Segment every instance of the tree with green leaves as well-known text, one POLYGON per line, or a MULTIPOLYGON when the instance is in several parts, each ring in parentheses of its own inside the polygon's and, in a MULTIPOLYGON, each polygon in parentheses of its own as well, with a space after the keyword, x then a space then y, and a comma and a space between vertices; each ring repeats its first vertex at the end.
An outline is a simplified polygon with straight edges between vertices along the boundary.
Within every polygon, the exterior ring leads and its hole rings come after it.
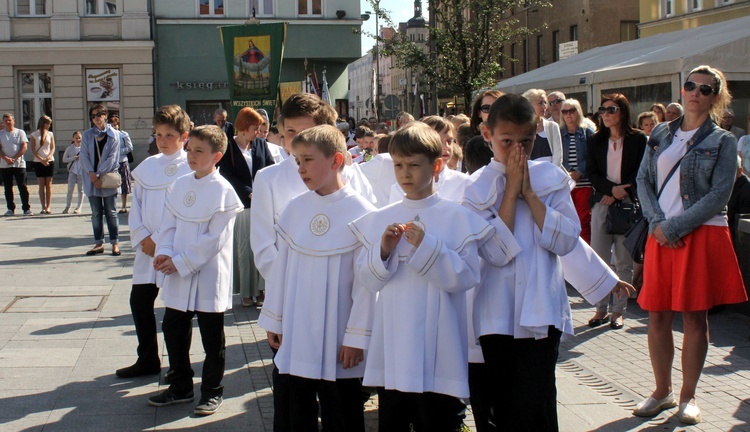
MULTIPOLYGON (((391 41, 376 37, 383 46, 380 55, 394 55, 397 66, 404 69, 412 68, 421 72, 424 81, 435 83, 440 94, 462 96, 468 105, 474 92, 493 85, 502 70, 501 57, 506 56, 512 61, 516 61, 503 52, 502 45, 523 40, 540 29, 523 27, 517 18, 508 18, 511 12, 551 6, 549 2, 541 0, 429 0, 429 13, 435 16, 430 20, 436 24, 429 28, 429 39, 435 50, 434 56, 421 44, 410 40, 402 33, 391 41)), ((380 8, 378 0, 368 0, 380 19, 393 26, 388 13, 380 8)))

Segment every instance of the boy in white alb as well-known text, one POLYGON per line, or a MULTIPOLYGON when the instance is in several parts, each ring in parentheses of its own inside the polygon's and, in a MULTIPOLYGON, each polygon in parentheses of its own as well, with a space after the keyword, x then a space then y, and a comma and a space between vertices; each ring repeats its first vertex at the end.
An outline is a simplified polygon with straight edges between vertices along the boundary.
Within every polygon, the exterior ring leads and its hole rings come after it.
POLYGON ((280 345, 274 360, 281 374, 288 374, 290 397, 289 403, 290 427, 294 431, 317 430, 318 414, 316 394, 328 414, 322 418, 324 430, 364 432, 364 423, 361 381, 364 371, 364 352, 369 341, 375 294, 360 287, 353 289, 355 260, 361 245, 348 227, 348 222, 374 210, 374 206, 342 181, 340 173, 344 165, 346 146, 344 136, 334 126, 322 125, 304 131, 293 140, 293 152, 299 164, 299 174, 309 191, 294 198, 285 207, 276 224, 276 230, 280 238, 279 251, 271 276, 267 281, 268 293, 257 324, 267 330, 269 340, 280 345))
POLYGON ((194 411, 195 415, 211 415, 223 404, 223 387, 221 383, 224 374, 225 360, 224 312, 232 306, 232 246, 235 215, 245 208, 230 183, 217 172, 216 165, 226 150, 227 138, 222 129, 214 125, 198 127, 190 131, 187 149, 189 166, 194 172, 178 179, 168 193, 163 220, 155 241, 157 247, 154 262, 155 269, 165 274, 161 287, 163 300, 166 308, 162 326, 172 374, 170 387, 149 400, 150 405, 157 407, 193 401, 193 373, 189 355, 193 318, 196 314, 206 357, 202 368, 201 399, 194 411))
POLYGON ((147 158, 131 173, 134 180, 132 203, 128 222, 131 230, 131 242, 136 253, 134 261, 132 286, 130 304, 138 341, 138 359, 134 365, 116 370, 116 375, 121 378, 131 378, 146 375, 158 374, 160 370, 160 362, 157 343, 157 331, 154 310, 154 303, 159 291, 158 286, 163 278, 154 268, 153 262, 156 246, 154 239, 158 233, 163 217, 168 190, 177 179, 191 172, 187 162, 187 157, 182 147, 190 126, 189 116, 177 105, 161 106, 154 115, 153 125, 160 154, 147 158))
POLYGON ((351 223, 350 227, 364 245, 357 262, 357 283, 378 294, 363 384, 379 388, 379 431, 409 431, 410 426, 419 431, 457 431, 462 426, 464 405, 459 398, 468 397, 467 368, 466 291, 479 283, 480 267, 479 252, 493 262, 505 262, 505 257, 512 255, 493 234, 495 230, 490 224, 453 202, 441 198, 435 191, 433 177, 442 167, 440 138, 434 130, 422 123, 414 122, 397 131, 389 145, 398 183, 405 193, 403 201, 381 208, 351 223))
MULTIPOLYGON (((307 191, 307 187, 298 174, 299 167, 292 153, 286 160, 258 171, 254 180, 253 203, 251 210, 252 221, 250 240, 256 266, 262 277, 267 280, 270 276, 278 254, 279 239, 274 227, 283 209, 291 199, 307 191)), ((282 128, 283 140, 288 150, 292 152, 291 144, 298 133, 310 128, 324 124, 335 126, 337 115, 334 109, 315 95, 307 93, 300 93, 290 96, 280 109, 279 122, 282 128)), ((276 367, 273 372, 274 408, 274 432, 292 431, 289 426, 287 376, 280 376, 276 367)), ((375 199, 369 183, 356 166, 345 166, 342 172, 342 180, 372 203, 375 199)), ((269 340, 272 350, 278 349, 278 345, 269 340)), ((270 294, 267 287, 266 296, 270 294)))
MULTIPOLYGON (((483 265, 481 283, 476 287, 473 312, 475 334, 479 339, 494 394, 492 404, 495 422, 510 430, 558 431, 556 408, 555 367, 561 334, 573 335, 573 328, 560 257, 576 252, 570 257, 585 257, 585 252, 579 246, 580 224, 569 193, 569 180, 565 173, 546 162, 529 161, 528 157, 535 138, 536 118, 531 103, 519 95, 504 95, 493 104, 487 121, 482 129, 485 140, 491 142, 494 158, 466 188, 464 205, 488 220, 502 222, 496 228, 513 252, 508 262, 502 265, 487 262, 483 265)), ((571 272, 569 279, 590 297, 595 292, 601 292, 603 284, 612 284, 605 273, 599 283, 578 272, 571 272)))

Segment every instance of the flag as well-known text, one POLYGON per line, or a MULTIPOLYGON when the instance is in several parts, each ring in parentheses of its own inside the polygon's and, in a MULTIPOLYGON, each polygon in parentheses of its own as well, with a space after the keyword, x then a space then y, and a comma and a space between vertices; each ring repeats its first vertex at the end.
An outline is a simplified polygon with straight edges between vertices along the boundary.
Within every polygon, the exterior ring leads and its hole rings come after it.
POLYGON ((315 66, 313 66, 312 79, 311 77, 312 89, 312 93, 314 93, 319 96, 321 96, 320 87, 318 83, 317 75, 316 73, 315 66))
POLYGON ((326 69, 324 66, 322 74, 322 80, 321 99, 330 105, 332 105, 331 100, 326 74, 326 69))

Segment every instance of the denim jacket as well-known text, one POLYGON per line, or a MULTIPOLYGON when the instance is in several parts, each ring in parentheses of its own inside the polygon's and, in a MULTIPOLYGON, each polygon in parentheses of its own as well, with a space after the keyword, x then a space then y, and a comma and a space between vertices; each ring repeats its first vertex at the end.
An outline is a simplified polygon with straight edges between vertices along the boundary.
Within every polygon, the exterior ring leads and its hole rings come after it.
MULTIPOLYGON (((660 154, 672 144, 674 135, 682 122, 682 117, 674 121, 661 123, 653 130, 637 176, 638 191, 643 213, 649 223, 649 230, 652 234, 657 226, 661 225, 662 231, 669 242, 674 242, 688 234, 716 215, 723 211, 730 197, 736 173, 737 147, 736 139, 731 133, 720 128, 709 118, 699 127, 693 138, 698 139, 707 132, 705 138, 692 148, 680 163, 680 192, 685 213, 667 220, 659 205, 656 196, 661 185, 657 185, 657 160, 660 154)), ((694 144, 692 138, 687 146, 694 144)))
MULTIPOLYGON (((587 139, 595 133, 592 129, 578 127, 574 133, 576 144, 576 152, 578 160, 577 171, 583 174, 586 172, 587 139)), ((564 124, 561 128, 561 134, 563 150, 563 166, 569 173, 570 169, 569 158, 568 154, 570 143, 570 134, 564 124)))

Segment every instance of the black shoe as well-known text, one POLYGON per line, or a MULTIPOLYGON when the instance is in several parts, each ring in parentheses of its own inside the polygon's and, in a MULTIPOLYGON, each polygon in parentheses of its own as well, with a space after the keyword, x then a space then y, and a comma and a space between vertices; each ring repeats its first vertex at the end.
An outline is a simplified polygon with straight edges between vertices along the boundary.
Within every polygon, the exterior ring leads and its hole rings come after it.
POLYGON ((206 398, 208 399, 202 398, 198 406, 197 405, 194 411, 194 414, 202 416, 210 415, 215 413, 223 403, 223 399, 222 396, 214 396, 216 397, 206 398))
POLYGON ((616 320, 614 320, 610 322, 610 325, 611 329, 618 330, 623 328, 624 324, 622 320, 618 321, 616 320))
POLYGON ((131 366, 119 369, 116 372, 116 376, 120 378, 133 378, 143 376, 160 374, 161 368, 158 364, 154 366, 147 367, 137 363, 131 366))
POLYGON ((165 373, 164 378, 165 385, 166 384, 172 384, 172 381, 174 377, 174 371, 171 369, 170 369, 165 373))
POLYGON ((588 322, 589 327, 597 327, 609 322, 609 319, 606 315, 605 317, 598 319, 590 319, 588 322))
POLYGON ((170 405, 175 404, 192 402, 194 399, 194 395, 193 391, 189 391, 189 392, 183 395, 179 395, 171 392, 171 390, 167 389, 155 396, 150 397, 148 403, 149 405, 157 407, 161 407, 170 405))

